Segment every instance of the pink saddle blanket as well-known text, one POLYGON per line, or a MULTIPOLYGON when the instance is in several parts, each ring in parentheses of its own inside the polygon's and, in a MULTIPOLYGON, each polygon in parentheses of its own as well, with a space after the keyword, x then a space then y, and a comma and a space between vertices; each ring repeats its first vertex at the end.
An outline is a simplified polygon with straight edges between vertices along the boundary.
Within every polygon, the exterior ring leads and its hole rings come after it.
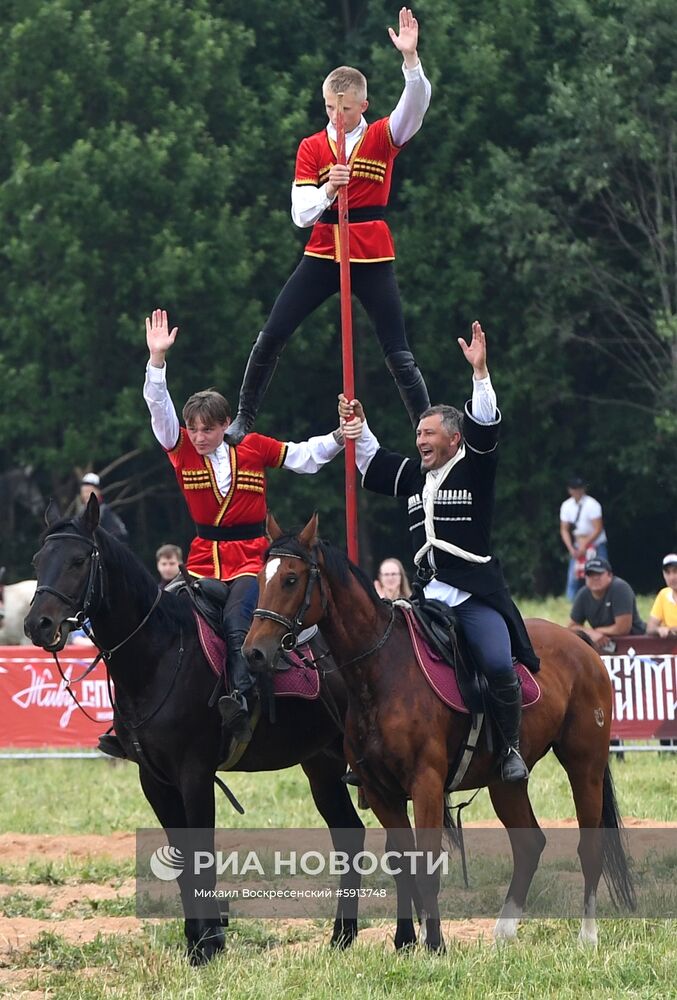
MULTIPOLYGON (((309 645, 302 645, 298 653, 294 651, 285 654, 292 662, 292 666, 287 670, 274 672, 273 684, 276 697, 296 697, 314 701, 319 696, 320 682, 318 671, 305 664, 302 658, 310 662, 314 662, 314 655, 309 645)), ((226 641, 216 634, 204 620, 194 612, 198 634, 205 657, 216 677, 220 676, 226 667, 226 641)))
MULTIPOLYGON (((401 609, 408 627, 411 640, 419 666, 429 685, 442 701, 451 708, 461 713, 470 714, 459 689, 455 670, 431 647, 425 638, 412 611, 403 607, 401 609)), ((534 677, 523 664, 518 663, 514 666, 521 681, 522 707, 527 708, 539 700, 541 693, 540 688, 534 677)))

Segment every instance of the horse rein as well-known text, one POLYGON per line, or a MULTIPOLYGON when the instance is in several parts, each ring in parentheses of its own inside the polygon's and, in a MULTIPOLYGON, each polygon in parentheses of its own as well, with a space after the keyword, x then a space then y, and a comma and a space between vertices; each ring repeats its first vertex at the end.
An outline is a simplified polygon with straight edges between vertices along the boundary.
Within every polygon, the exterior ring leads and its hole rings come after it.
MULTIPOLYGON (((319 564, 316 554, 316 546, 311 552, 309 557, 285 550, 271 547, 266 558, 283 557, 298 559, 309 565, 309 575, 303 602, 293 619, 267 609, 256 607, 252 616, 273 621, 284 626, 289 631, 282 636, 279 645, 283 650, 288 651, 295 649, 298 642, 298 636, 303 626, 303 619, 310 605, 315 584, 319 579, 323 612, 327 609, 327 601, 319 564)), ((395 619, 395 607, 390 603, 390 617, 383 635, 371 648, 340 664, 340 669, 358 662, 380 650, 388 640, 393 630, 395 619)))

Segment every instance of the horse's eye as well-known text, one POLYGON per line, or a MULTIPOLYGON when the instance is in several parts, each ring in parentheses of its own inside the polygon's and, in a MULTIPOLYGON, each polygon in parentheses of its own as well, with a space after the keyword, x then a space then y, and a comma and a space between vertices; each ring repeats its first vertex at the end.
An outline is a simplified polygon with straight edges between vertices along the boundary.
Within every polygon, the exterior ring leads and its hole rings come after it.
POLYGON ((83 566, 85 562, 85 557, 77 557, 79 558, 74 558, 71 562, 72 567, 77 568, 83 566))
POLYGON ((295 575, 291 575, 286 578, 284 582, 284 586, 288 587, 292 587, 297 583, 298 579, 295 575))

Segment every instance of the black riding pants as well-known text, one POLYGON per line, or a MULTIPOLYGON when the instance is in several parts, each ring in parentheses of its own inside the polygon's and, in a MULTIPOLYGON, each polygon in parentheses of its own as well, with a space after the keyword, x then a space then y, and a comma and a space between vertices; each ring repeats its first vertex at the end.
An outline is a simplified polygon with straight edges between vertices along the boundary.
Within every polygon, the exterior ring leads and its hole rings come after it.
MULTIPOLYGON (((332 261, 304 255, 278 296, 263 329, 259 344, 260 348, 270 350, 271 355, 277 355, 303 320, 340 289, 339 264, 332 261)), ((410 350, 406 336, 401 303, 393 262, 384 262, 351 264, 351 288, 369 315, 386 358, 394 352, 410 350)))
POLYGON ((258 585, 256 577, 248 576, 243 576, 235 579, 227 584, 229 591, 227 600, 224 608, 223 619, 228 633, 247 632, 251 625, 253 611, 256 605, 258 594, 258 585))

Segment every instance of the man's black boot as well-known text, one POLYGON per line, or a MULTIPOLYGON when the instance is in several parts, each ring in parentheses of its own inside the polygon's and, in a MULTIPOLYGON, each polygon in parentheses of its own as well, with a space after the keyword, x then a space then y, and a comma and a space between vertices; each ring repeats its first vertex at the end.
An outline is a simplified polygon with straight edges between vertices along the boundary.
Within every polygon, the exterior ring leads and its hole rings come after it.
POLYGON ((231 693, 220 698, 218 704, 224 728, 239 742, 249 742, 252 736, 251 713, 255 703, 254 682, 249 672, 245 658, 242 652, 242 646, 247 632, 235 631, 227 633, 227 672, 231 693))
POLYGON ((413 427, 417 427, 421 413, 430 406, 429 394, 423 377, 410 351, 398 351, 387 356, 385 362, 397 386, 398 390, 406 408, 413 427))
POLYGON ((502 781, 513 782, 527 779, 530 774, 520 753, 519 737, 522 706, 520 681, 514 671, 509 674, 500 674, 495 677, 488 677, 488 694, 493 718, 503 744, 499 764, 502 781))
POLYGON ((108 732, 100 736, 98 742, 97 749, 108 756, 120 759, 128 759, 128 756, 122 746, 117 736, 110 729, 108 732))
POLYGON ((226 431, 225 440, 229 445, 238 445, 252 428, 261 403, 275 371, 279 357, 266 343, 266 334, 262 331, 255 342, 248 360, 240 390, 237 415, 226 431))

